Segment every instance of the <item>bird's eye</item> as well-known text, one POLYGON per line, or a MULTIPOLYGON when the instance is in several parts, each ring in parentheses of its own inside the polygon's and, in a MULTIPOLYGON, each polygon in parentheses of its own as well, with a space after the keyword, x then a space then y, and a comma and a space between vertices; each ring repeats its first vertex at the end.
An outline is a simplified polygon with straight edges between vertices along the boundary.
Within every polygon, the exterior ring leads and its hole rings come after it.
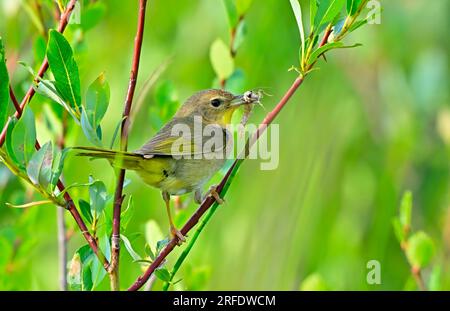
POLYGON ((213 107, 217 107, 216 108, 220 106, 222 102, 221 101, 220 99, 216 98, 214 99, 212 99, 210 103, 213 107))

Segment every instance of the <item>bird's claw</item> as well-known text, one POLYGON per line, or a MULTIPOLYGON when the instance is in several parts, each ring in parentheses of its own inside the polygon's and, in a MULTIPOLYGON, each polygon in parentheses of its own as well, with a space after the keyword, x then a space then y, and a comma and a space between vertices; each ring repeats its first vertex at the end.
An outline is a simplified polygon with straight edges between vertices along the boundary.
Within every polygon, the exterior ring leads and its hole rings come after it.
POLYGON ((209 190, 207 195, 209 195, 213 197, 219 205, 223 204, 225 202, 224 199, 221 198, 217 190, 217 186, 211 186, 209 190))
POLYGON ((181 245, 186 241, 186 237, 177 229, 173 226, 171 226, 170 231, 171 238, 175 238, 177 241, 177 245, 181 245))

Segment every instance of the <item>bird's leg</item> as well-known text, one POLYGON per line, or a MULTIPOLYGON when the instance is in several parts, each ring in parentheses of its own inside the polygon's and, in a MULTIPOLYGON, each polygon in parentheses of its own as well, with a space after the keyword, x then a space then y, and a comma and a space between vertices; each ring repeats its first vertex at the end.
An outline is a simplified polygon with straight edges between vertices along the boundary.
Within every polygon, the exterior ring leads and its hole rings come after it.
POLYGON ((202 201, 202 196, 201 189, 196 189, 194 193, 194 200, 197 204, 201 204, 203 200, 202 201))
POLYGON ((224 201, 220 196, 217 190, 218 185, 214 185, 210 187, 210 188, 206 193, 204 197, 204 199, 209 196, 211 196, 215 199, 218 204, 223 204, 224 202, 224 201))
POLYGON ((164 191, 162 192, 163 200, 164 200, 166 205, 166 209, 168 216, 169 220, 171 237, 177 239, 177 244, 180 245, 184 242, 186 241, 185 236, 174 226, 173 221, 171 214, 170 207, 170 196, 168 192, 164 191))

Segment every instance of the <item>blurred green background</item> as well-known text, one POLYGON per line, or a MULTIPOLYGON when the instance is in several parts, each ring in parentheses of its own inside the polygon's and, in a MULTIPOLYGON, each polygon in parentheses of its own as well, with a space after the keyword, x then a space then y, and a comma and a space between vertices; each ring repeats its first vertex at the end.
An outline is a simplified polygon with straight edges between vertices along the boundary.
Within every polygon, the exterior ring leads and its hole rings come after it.
MULTIPOLYGON (((210 290, 294 290, 301 289, 358 290, 391 290, 416 289, 409 265, 393 232, 392 219, 397 214, 402 194, 408 189, 413 192, 412 231, 423 230, 434 240, 435 252, 432 262, 423 272, 423 278, 437 289, 450 289, 449 253, 450 245, 450 129, 449 66, 449 1, 398 0, 382 1, 381 24, 364 26, 346 38, 346 43, 363 43, 362 47, 333 51, 307 79, 276 121, 280 126, 280 161, 277 170, 260 171, 260 160, 249 160, 243 164, 226 197, 226 204, 220 207, 203 232, 176 278, 183 278, 175 289, 210 290), (371 260, 379 260, 381 268, 381 285, 371 285, 366 282, 367 264, 371 260)), ((215 77, 209 58, 209 48, 215 39, 229 40, 227 16, 222 0, 177 1, 149 0, 137 94, 146 80, 158 67, 166 66, 136 114, 130 136, 130 150, 140 147, 174 111, 179 103, 198 90, 210 88, 215 77), (163 88, 172 89, 166 105, 157 105, 157 91, 163 88)), ((58 271, 56 209, 51 204, 22 210, 9 207, 4 202, 22 204, 40 197, 1 165, 0 174, 0 290, 58 290, 58 271)), ((249 122, 258 123, 281 97, 296 77, 296 73, 286 71, 298 62, 299 34, 288 0, 255 1, 246 16, 247 34, 236 56, 236 67, 243 70, 245 78, 242 90, 262 88, 271 95, 263 99, 264 109, 256 108, 249 122)), ((102 16, 95 27, 85 32, 76 25, 69 25, 65 35, 72 44, 79 67, 83 94, 91 82, 103 71, 111 87, 111 103, 102 125, 105 141, 109 142, 120 118, 127 88, 136 23, 138 1, 109 0, 94 15, 102 16)), ((34 1, 0 0, 0 35, 4 40, 12 84, 20 99, 30 84, 31 77, 16 61, 23 60, 35 68, 40 63, 38 29, 33 21, 34 1)), ((143 256, 146 226, 149 220, 156 220, 165 234, 168 226, 160 191, 145 186, 134 173, 128 173, 131 182, 124 192, 132 194, 136 208, 127 231, 135 250, 143 256)), ((87 182, 89 174, 104 181, 112 194, 115 186, 114 172, 106 162, 88 160, 71 156, 66 162, 64 176, 66 183, 87 182)), ((127 288, 143 270, 122 247, 121 262, 121 288, 127 288)), ((30 104, 37 115, 39 141, 44 142, 52 138, 45 124, 44 97, 36 96, 30 104)), ((68 213, 69 257, 85 242, 68 213)), ((66 144, 70 146, 89 144, 79 127, 71 124, 66 144)), ((178 212, 177 221, 180 226, 197 207, 191 202, 186 209, 178 212)), ((79 188, 71 192, 75 198, 87 197, 87 189, 79 188)), ((166 264, 170 269, 182 248, 177 248, 166 264)), ((98 289, 109 289, 106 277, 98 289)), ((158 280, 153 287, 158 290, 162 285, 158 280)), ((46 26, 55 27, 49 18, 46 26)), ((307 9, 308 1, 300 1, 307 9)), ((188 195, 181 199, 188 203, 188 195)))

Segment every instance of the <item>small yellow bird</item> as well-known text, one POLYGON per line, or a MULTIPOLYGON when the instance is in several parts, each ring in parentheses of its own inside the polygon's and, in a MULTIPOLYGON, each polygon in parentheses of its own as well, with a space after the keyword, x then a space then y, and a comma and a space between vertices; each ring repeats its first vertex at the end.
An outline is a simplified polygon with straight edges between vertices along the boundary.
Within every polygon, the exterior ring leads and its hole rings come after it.
MULTIPOLYGON (((231 121, 232 115, 238 107, 259 102, 260 96, 254 92, 248 91, 241 95, 234 95, 227 91, 216 89, 211 89, 198 92, 186 100, 176 113, 173 118, 162 127, 159 132, 139 149, 132 152, 125 152, 86 147, 76 147, 84 151, 77 155, 108 159, 114 167, 133 170, 149 185, 161 189, 169 220, 171 236, 178 238, 179 243, 185 242, 185 238, 179 230, 174 226, 170 210, 170 195, 179 195, 195 191, 194 200, 200 204, 203 198, 201 190, 205 183, 224 165, 232 138, 226 127, 231 121), (221 138, 213 137, 219 133, 223 134, 221 138), (208 144, 209 149, 205 148, 208 144)), ((214 197, 219 204, 223 202, 213 186, 205 196, 210 195, 214 197)))

